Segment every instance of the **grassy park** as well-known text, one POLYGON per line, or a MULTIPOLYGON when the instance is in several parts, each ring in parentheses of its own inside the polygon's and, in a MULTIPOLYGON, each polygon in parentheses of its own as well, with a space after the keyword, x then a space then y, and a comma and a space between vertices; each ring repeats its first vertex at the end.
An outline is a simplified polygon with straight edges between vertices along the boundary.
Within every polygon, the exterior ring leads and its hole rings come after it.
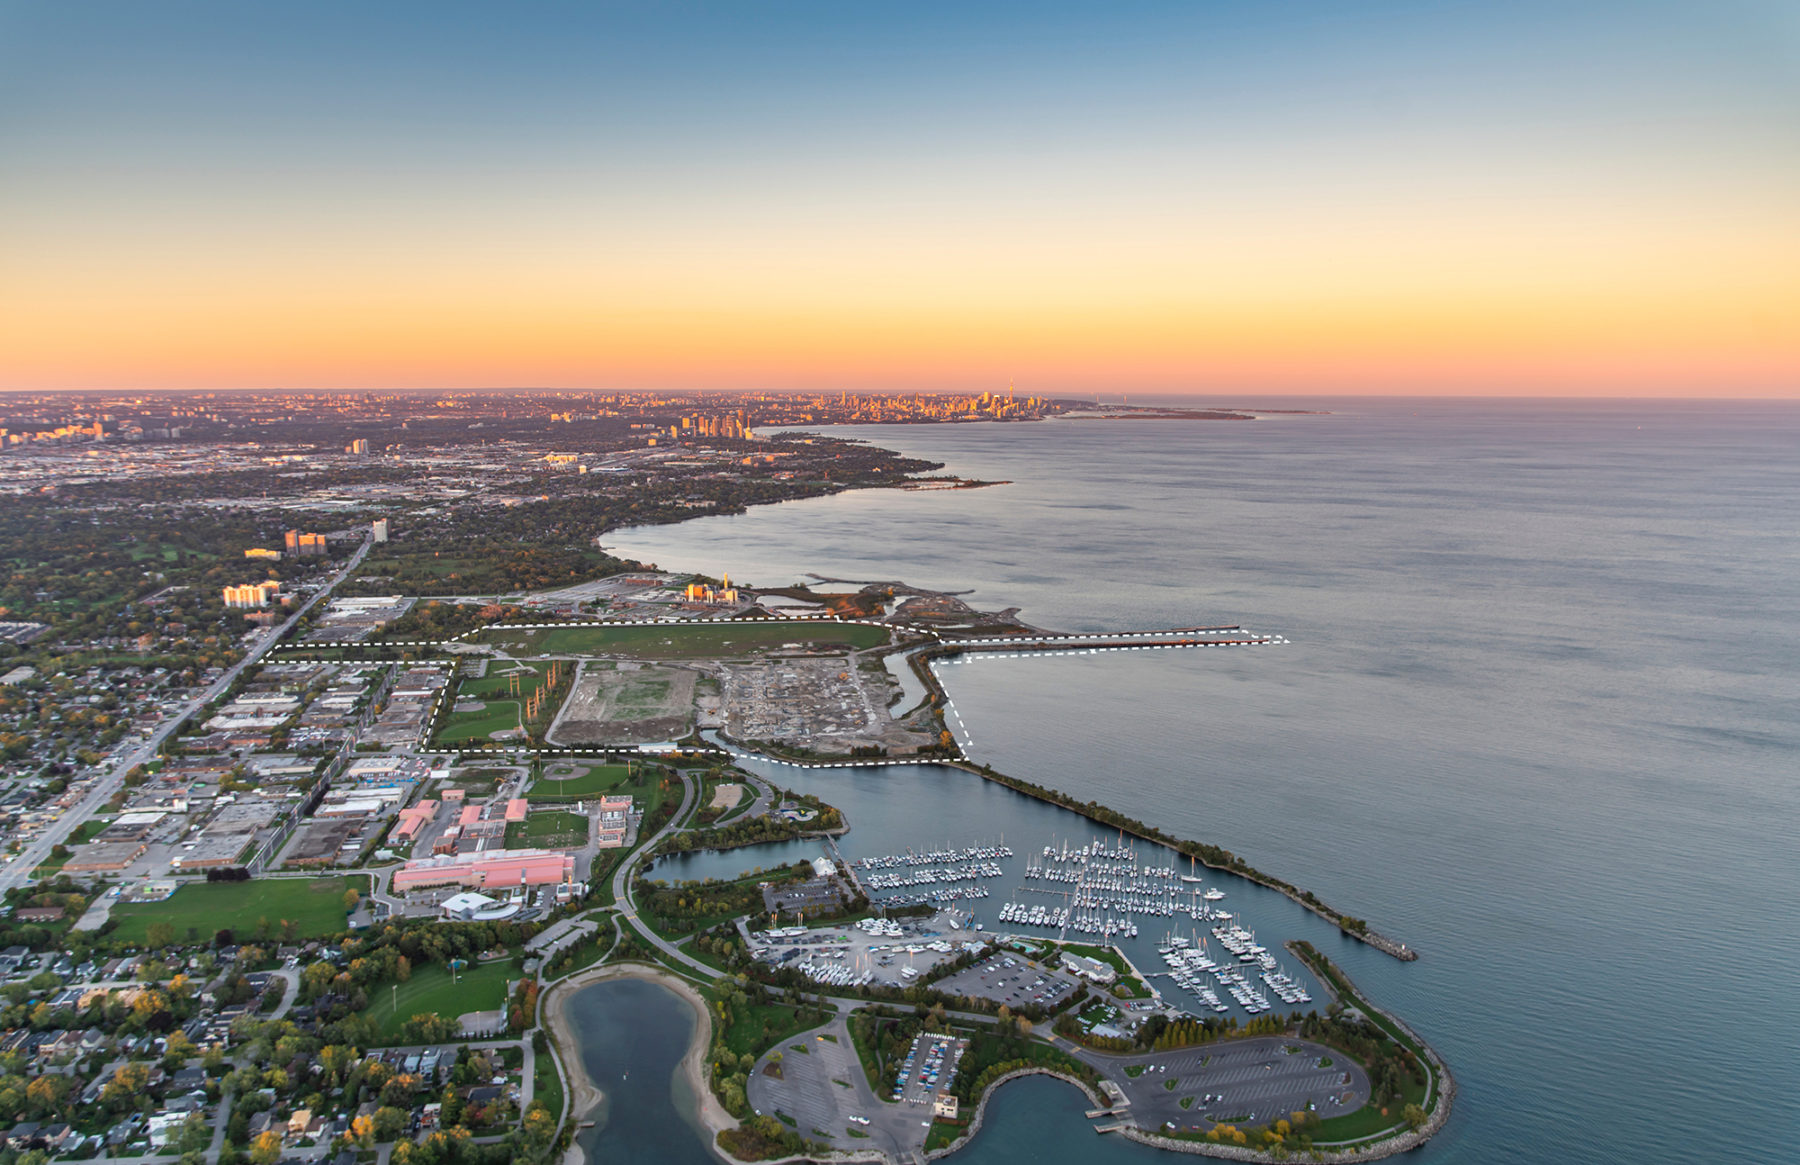
POLYGON ((385 1044, 399 1040, 405 1022, 418 1014, 435 1013, 451 1019, 470 1012, 499 1010, 505 1006, 507 981, 517 975, 509 959, 468 967, 454 974, 444 966, 435 964, 415 969, 408 981, 371 989, 370 1005, 366 1013, 377 1025, 378 1038, 385 1044))
POLYGON ((520 706, 518 701, 510 699, 494 700, 484 700, 480 709, 451 712, 437 735, 438 741, 444 745, 471 741, 489 742, 493 733, 519 729, 520 725, 520 706))
POLYGON ((148 942, 148 927, 161 921, 173 927, 175 942, 210 938, 221 929, 231 929, 240 941, 283 938, 283 922, 294 923, 294 938, 305 939, 339 934, 346 929, 345 891, 352 889, 366 895, 369 878, 359 875, 316 878, 257 879, 252 881, 184 884, 171 898, 160 902, 118 903, 109 914, 118 925, 113 937, 129 942, 148 942))
POLYGON ((637 625, 579 625, 531 630, 492 627, 483 632, 479 641, 519 653, 536 655, 549 654, 589 657, 605 655, 645 659, 716 658, 761 652, 791 644, 838 644, 861 649, 888 643, 889 631, 882 627, 859 624, 780 622, 726 622, 716 623, 637 625))
MULTIPOLYGON (((520 730, 527 703, 549 680, 548 667, 521 665, 509 671, 492 671, 484 677, 460 681, 451 707, 436 735, 437 742, 444 745, 491 741, 494 734, 520 730), (466 703, 480 706, 458 708, 466 703)), ((556 696, 546 697, 535 723, 546 723, 554 716, 556 696)), ((569 671, 571 665, 564 663, 564 671, 569 671)))

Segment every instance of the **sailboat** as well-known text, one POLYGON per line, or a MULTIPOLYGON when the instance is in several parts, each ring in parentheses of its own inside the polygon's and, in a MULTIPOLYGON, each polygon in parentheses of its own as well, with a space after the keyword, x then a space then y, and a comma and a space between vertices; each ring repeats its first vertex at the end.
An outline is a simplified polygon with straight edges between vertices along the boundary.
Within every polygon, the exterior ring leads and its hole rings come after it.
POLYGON ((1194 884, 1201 884, 1204 879, 1194 874, 1195 860, 1190 854, 1190 873, 1187 875, 1181 875, 1180 880, 1185 883, 1194 884))

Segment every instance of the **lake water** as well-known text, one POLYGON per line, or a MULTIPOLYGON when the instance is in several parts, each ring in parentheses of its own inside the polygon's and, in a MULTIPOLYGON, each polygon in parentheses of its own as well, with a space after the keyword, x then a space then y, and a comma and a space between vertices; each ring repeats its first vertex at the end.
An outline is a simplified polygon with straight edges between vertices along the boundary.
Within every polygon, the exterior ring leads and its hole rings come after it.
MULTIPOLYGON (((1288 636, 1290 647, 972 661, 942 671, 981 761, 1233 850, 1422 951, 1413 965, 1337 940, 1326 946, 1376 999, 1409 1020, 1447 1057, 1463 1088, 1454 1120, 1421 1158, 1446 1162, 1770 1160, 1788 1156, 1800 1122, 1800 844, 1800 407, 1778 403, 1332 401, 1333 416, 1274 417, 1250 423, 1099 422, 838 429, 1006 486, 971 491, 867 492, 616 534, 608 544, 643 560, 776 586, 811 573, 967 590, 978 607, 1015 606, 1036 626, 1088 630, 1232 623, 1288 636)), ((778 782, 821 794, 850 813, 847 856, 997 836, 1024 843, 1079 829, 1074 819, 951 769, 808 771, 766 767, 778 782)), ((1266 937, 1333 935, 1281 898, 1232 883, 1230 897, 1266 937)), ((1002 1096, 997 1113, 1024 1129, 1062 1128, 1071 1094, 1036 1084, 1002 1096)), ((1045 1140, 1034 1160, 1088 1162, 1097 1153, 1145 1154, 1077 1130, 1045 1140)), ((990 1130, 958 1159, 974 1165, 1013 1159, 1015 1142, 990 1130)), ((744 853, 721 863, 767 864, 779 855, 744 853)))
POLYGON ((579 1134, 578 1141, 590 1165, 614 1162, 656 1162, 660 1165, 718 1165, 695 1121, 695 1100, 678 1068, 691 1040, 696 1019, 688 1003, 665 988, 641 980, 617 979, 584 987, 570 1003, 568 1014, 578 1036, 584 1069, 606 1097, 599 1111, 586 1116, 597 1126, 579 1134))

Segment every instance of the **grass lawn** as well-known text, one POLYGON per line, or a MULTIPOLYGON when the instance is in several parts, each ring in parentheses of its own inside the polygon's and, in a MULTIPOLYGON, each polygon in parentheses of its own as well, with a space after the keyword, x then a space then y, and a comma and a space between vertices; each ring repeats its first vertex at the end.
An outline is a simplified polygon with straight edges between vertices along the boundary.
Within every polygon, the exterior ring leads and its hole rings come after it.
POLYGON ((563 1096, 563 1085, 553 1056, 546 1052, 534 1054, 534 1099, 543 1101, 554 1118, 562 1115, 563 1096))
POLYGON ((1099 946, 1071 943, 1064 943, 1062 949, 1073 954, 1107 963, 1117 971, 1119 979, 1106 991, 1117 998, 1148 998, 1151 994, 1149 988, 1130 971, 1128 962, 1121 953, 1111 946, 1099 946))
POLYGON ((231 928, 240 941, 255 941, 260 924, 268 923, 267 937, 279 939, 282 920, 296 922, 300 938, 324 937, 345 931, 344 891, 354 888, 366 896, 369 878, 359 875, 313 878, 258 879, 247 882, 192 883, 183 885, 169 900, 152 903, 121 903, 114 906, 109 916, 120 924, 112 936, 126 942, 146 942, 148 926, 161 920, 173 925, 177 943, 194 938, 209 939, 218 929, 231 928))
POLYGON ((761 1004, 733 1008, 732 1023, 719 1037, 728 1048, 739 1055, 749 1053, 760 1056, 764 1051, 798 1034, 829 1022, 833 1014, 808 1007, 796 1007, 784 1004, 761 1004))
POLYGON ((582 766, 553 765, 546 769, 546 775, 531 786, 527 793, 527 800, 563 801, 592 796, 615 788, 638 774, 639 766, 623 764, 605 764, 588 767, 582 766), (550 773, 565 772, 574 768, 574 774, 564 779, 551 779, 550 773))
POLYGON ((1327 1119, 1309 1132, 1315 1143, 1333 1143, 1357 1141, 1384 1133, 1404 1124, 1402 1117, 1403 1105, 1390 1107, 1388 1115, 1383 1115, 1379 1106, 1368 1104, 1349 1114, 1327 1119))
POLYGON ((961 1123, 952 1123, 939 1119, 934 1119, 931 1123, 924 1148, 929 1153, 946 1147, 968 1132, 967 1124, 961 1123))
POLYGON ((524 821, 509 823, 506 828, 505 841, 506 848, 573 848, 585 844, 589 831, 587 816, 568 811, 552 810, 530 813, 524 821))
POLYGON ((678 949, 686 956, 722 972, 729 972, 729 969, 719 957, 711 953, 699 951, 697 944, 699 935, 694 938, 678 944, 678 949))
POLYGON ((433 1012, 452 1019, 468 1012, 498 1010, 504 1006, 507 981, 518 974, 509 960, 497 960, 491 963, 478 964, 456 973, 454 980, 450 971, 436 963, 417 969, 406 983, 380 985, 370 989, 371 1002, 366 1014, 377 1023, 379 1042, 391 1044, 398 1041, 403 1024, 415 1015, 433 1012))
POLYGON ((586 657, 608 655, 648 659, 711 658, 779 649, 782 645, 834 643, 857 648, 873 647, 890 642, 888 629, 860 624, 742 622, 619 626, 578 625, 529 631, 493 627, 483 631, 481 641, 526 654, 563 654, 586 657))

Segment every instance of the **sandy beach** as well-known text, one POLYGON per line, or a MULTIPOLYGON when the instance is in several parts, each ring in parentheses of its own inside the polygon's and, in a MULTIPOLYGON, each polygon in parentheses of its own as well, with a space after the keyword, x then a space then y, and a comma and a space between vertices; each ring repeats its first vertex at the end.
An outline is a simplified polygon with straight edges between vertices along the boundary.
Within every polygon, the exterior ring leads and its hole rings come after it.
MULTIPOLYGON (((544 1024, 557 1050, 569 1086, 570 1120, 579 1123, 596 1110, 605 1096, 588 1075, 579 1055, 579 1041, 567 1010, 572 999, 585 987, 612 979, 633 978, 657 983, 679 995, 693 1009, 696 1019, 694 1035, 680 1067, 697 1100, 698 1116, 707 1131, 709 1145, 721 1130, 736 1128, 738 1123, 716 1100, 706 1082, 704 1058, 711 1044, 711 1016, 705 999, 686 981, 644 964, 594 967, 551 985, 542 1003, 544 1024)), ((584 1165, 584 1154, 578 1145, 571 1145, 563 1165, 584 1165)))

